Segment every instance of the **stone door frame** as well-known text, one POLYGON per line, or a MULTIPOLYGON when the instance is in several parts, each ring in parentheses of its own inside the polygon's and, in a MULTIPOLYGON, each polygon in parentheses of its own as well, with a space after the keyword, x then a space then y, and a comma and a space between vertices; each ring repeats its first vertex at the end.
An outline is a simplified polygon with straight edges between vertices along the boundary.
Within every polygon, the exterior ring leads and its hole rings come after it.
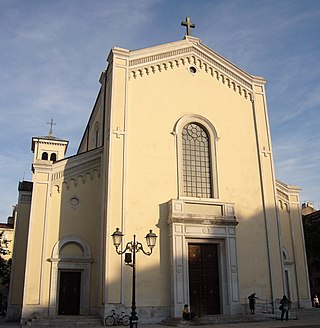
MULTIPOLYGON (((211 204, 214 206, 220 206, 222 215, 220 217, 201 214, 196 215, 188 213, 184 210, 191 207, 190 201, 172 200, 169 203, 169 211, 168 222, 170 230, 171 262, 171 278, 172 300, 171 317, 180 317, 185 303, 189 304, 189 284, 188 261, 188 243, 219 243, 220 287, 221 294, 220 297, 221 303, 220 305, 222 314, 237 314, 241 313, 237 257, 236 226, 238 222, 235 220, 235 216, 226 215, 234 213, 234 207, 230 204, 211 204), (183 206, 188 202, 188 206, 183 206)), ((192 202, 196 211, 198 205, 203 205, 199 202, 196 204, 192 202)))
POLYGON ((80 315, 90 315, 90 285, 91 265, 92 261, 90 248, 87 242, 77 236, 66 236, 59 240, 54 246, 51 259, 51 280, 50 287, 49 310, 49 315, 58 315, 58 305, 59 300, 58 296, 59 282, 59 271, 65 271, 72 270, 81 272, 81 282, 80 315), (61 258, 60 255, 62 247, 69 243, 76 243, 82 250, 83 255, 81 257, 67 258, 61 258))

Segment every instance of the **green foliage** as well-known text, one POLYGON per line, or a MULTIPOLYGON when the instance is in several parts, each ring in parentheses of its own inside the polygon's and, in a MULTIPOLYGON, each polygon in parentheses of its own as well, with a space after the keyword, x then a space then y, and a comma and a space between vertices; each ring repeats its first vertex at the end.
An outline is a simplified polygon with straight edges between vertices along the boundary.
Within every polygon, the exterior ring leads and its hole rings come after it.
POLYGON ((6 255, 10 253, 9 249, 7 247, 7 243, 9 243, 5 240, 4 239, 4 231, 0 232, 0 258, 2 254, 3 255, 6 255))
POLYGON ((10 279, 11 267, 12 261, 11 259, 7 260, 4 260, 1 256, 0 258, 0 284, 4 286, 5 287, 9 287, 10 279))
POLYGON ((304 229, 306 246, 306 250, 308 258, 312 259, 317 262, 320 258, 320 220, 315 218, 311 218, 309 219, 304 219, 303 221, 304 225, 304 229))
POLYGON ((7 242, 4 238, 4 233, 3 230, 0 234, 0 284, 6 287, 8 287, 10 282, 10 276, 12 260, 11 259, 7 260, 6 260, 2 257, 5 255, 10 254, 10 252, 8 248, 7 247, 7 242))

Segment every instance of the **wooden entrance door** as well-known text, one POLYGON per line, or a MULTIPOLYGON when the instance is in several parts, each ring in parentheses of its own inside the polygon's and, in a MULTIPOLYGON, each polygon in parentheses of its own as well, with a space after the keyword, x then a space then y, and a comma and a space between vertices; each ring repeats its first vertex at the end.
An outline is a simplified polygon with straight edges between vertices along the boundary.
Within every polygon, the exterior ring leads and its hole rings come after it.
POLYGON ((61 315, 79 315, 80 311, 80 300, 81 278, 81 272, 71 271, 60 271, 59 299, 59 303, 58 314, 61 315))
POLYGON ((190 306, 193 313, 198 316, 217 314, 220 314, 220 305, 219 282, 218 250, 218 244, 194 244, 190 243, 188 246, 189 279, 190 306))

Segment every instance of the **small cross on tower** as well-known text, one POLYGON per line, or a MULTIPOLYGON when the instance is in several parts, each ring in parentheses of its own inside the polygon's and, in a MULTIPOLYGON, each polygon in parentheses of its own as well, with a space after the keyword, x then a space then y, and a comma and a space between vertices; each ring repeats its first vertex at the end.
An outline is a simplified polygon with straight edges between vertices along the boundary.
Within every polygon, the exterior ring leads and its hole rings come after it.
POLYGON ((52 129, 53 125, 56 125, 56 122, 55 124, 52 117, 50 122, 48 122, 46 123, 50 125, 49 137, 52 137, 53 133, 52 129))
POLYGON ((195 28, 195 24, 191 23, 190 18, 191 17, 186 17, 186 21, 185 22, 183 21, 182 20, 181 25, 186 27, 187 32, 186 35, 191 35, 190 28, 195 28))

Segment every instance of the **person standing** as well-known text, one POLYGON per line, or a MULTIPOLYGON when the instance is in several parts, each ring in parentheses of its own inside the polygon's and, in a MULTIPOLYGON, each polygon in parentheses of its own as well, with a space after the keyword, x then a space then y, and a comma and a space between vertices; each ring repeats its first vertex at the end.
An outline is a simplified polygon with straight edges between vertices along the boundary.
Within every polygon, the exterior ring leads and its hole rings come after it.
POLYGON ((313 300, 314 307, 319 308, 319 299, 317 295, 316 294, 313 300))
POLYGON ((281 304, 279 309, 282 311, 281 316, 281 321, 283 321, 284 315, 285 313, 286 315, 286 321, 288 321, 288 315, 291 302, 290 301, 285 294, 281 300, 280 299, 280 304, 281 304))
POLYGON ((249 305, 251 313, 251 314, 255 314, 255 303, 257 298, 255 293, 252 294, 248 297, 249 301, 249 305))

